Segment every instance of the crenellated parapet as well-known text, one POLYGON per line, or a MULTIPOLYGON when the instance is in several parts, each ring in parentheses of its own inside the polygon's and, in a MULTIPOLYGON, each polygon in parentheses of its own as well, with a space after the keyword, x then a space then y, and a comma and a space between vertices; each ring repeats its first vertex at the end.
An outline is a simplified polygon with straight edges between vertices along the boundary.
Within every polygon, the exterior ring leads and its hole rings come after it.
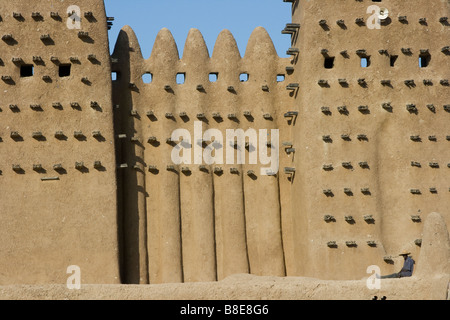
POLYGON ((83 283, 153 284, 218 281, 236 273, 269 276, 302 276, 334 280, 362 279, 371 265, 386 274, 400 270, 398 253, 406 248, 413 256, 432 257, 436 251, 420 248, 447 236, 442 223, 449 222, 450 114, 448 61, 450 53, 448 13, 450 4, 445 1, 416 0, 414 6, 397 1, 341 0, 338 7, 327 0, 283 0, 292 8, 292 19, 280 32, 292 39, 286 51, 290 58, 279 58, 267 30, 259 26, 252 32, 243 57, 230 30, 221 31, 213 48, 207 48, 200 30, 190 29, 181 57, 171 32, 164 28, 158 33, 150 57, 144 57, 134 31, 127 25, 120 32, 112 56, 108 47, 108 31, 114 18, 107 17, 102 0, 51 1, 39 0, 32 6, 26 1, 2 1, 0 13, 0 284, 66 283, 68 270, 81 269, 83 283), (422 239, 423 223, 431 211, 442 215, 429 215, 443 235, 422 239))
MULTIPOLYGON (((123 190, 123 209, 124 224, 139 225, 139 237, 125 232, 125 252, 136 253, 127 263, 141 266, 128 274, 135 279, 148 271, 150 282, 213 281, 234 273, 244 273, 285 275, 281 225, 280 184, 289 183, 277 160, 274 175, 261 175, 261 162, 250 163, 255 153, 258 158, 258 141, 226 142, 227 130, 259 133, 260 128, 269 133, 277 131, 289 136, 289 125, 285 117, 291 97, 291 91, 287 89, 286 68, 291 60, 278 57, 270 37, 263 28, 257 28, 250 37, 245 56, 241 57, 232 33, 225 30, 219 35, 211 57, 199 30, 191 29, 188 35, 183 56, 179 59, 177 48, 170 32, 166 28, 159 32, 150 59, 143 58, 133 31, 125 26, 120 35, 112 58, 119 61, 112 69, 120 75, 113 88, 117 94, 118 126, 127 137, 120 146, 124 150, 121 162, 128 166, 121 174, 127 186, 137 183, 136 188, 128 187, 123 190), (172 154, 183 142, 191 147, 182 150, 190 153, 183 163, 173 163, 172 154), (182 142, 172 133, 177 130, 185 130, 190 136, 182 142), (142 76, 151 74, 151 83, 144 83, 142 76), (205 155, 213 155, 213 161, 205 160, 205 155), (226 158, 231 148, 231 160, 226 158), (238 160, 238 153, 245 157, 238 160)), ((271 147, 266 132, 265 141, 269 146, 267 154, 279 154, 279 139, 271 147)))

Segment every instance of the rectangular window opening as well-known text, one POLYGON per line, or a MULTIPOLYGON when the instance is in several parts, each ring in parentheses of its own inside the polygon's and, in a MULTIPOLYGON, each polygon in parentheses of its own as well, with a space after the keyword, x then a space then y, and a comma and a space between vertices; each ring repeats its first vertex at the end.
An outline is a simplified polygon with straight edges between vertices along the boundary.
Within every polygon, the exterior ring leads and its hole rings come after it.
POLYGON ((247 82, 249 79, 249 74, 247 73, 241 73, 240 76, 240 81, 243 82, 247 82))
POLYGON ((333 57, 326 57, 324 61, 324 67, 327 69, 332 69, 334 66, 334 62, 335 58, 333 57))
POLYGON ((142 79, 145 85, 146 84, 150 84, 152 82, 153 78, 153 77, 152 73, 148 72, 144 74, 143 73, 142 79))
POLYGON ((69 64, 61 64, 59 67, 59 77, 66 77, 70 76, 71 72, 71 65, 69 64))
POLYGON ((277 76, 277 82, 281 82, 285 81, 285 75, 281 74, 280 74, 278 75, 277 76))
POLYGON ((431 55, 427 54, 424 54, 419 56, 419 66, 420 68, 424 68, 428 67, 429 64, 431 59, 431 55))
POLYGON ((398 57, 397 55, 394 55, 390 56, 390 67, 394 67, 398 57))
POLYGON ((118 72, 113 71, 111 74, 112 81, 117 81, 119 77, 119 76, 118 72))
POLYGON ((22 65, 20 69, 20 77, 32 77, 34 74, 34 66, 32 65, 22 65))
POLYGON ((179 84, 183 84, 185 83, 186 75, 185 73, 177 73, 176 78, 176 83, 179 84))
POLYGON ((370 57, 362 57, 361 60, 361 66, 362 68, 366 68, 370 66, 370 57))
POLYGON ((209 76, 209 81, 212 82, 216 82, 218 79, 218 73, 210 73, 209 76))

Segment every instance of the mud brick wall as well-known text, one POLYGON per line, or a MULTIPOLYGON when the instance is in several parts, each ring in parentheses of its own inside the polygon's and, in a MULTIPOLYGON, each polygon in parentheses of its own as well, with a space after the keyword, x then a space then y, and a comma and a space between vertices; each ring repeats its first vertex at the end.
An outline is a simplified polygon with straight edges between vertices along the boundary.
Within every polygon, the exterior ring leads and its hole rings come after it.
POLYGON ((241 56, 233 36, 227 29, 219 34, 214 48, 207 48, 200 30, 190 29, 182 57, 169 30, 160 30, 149 58, 143 57, 137 37, 129 26, 123 27, 110 57, 107 29, 112 19, 106 16, 103 0, 37 1, 31 6, 23 1, 0 4, 0 284, 66 282, 68 265, 80 265, 84 283, 122 283, 133 284, 218 281, 236 273, 275 276, 305 276, 323 279, 361 279, 370 265, 379 265, 383 274, 398 271, 402 263, 398 253, 406 248, 416 259, 420 255, 424 220, 430 212, 439 212, 449 224, 450 184, 449 1, 395 1, 341 0, 339 4, 326 0, 284 0, 292 10, 292 19, 281 32, 292 39, 286 51, 290 58, 279 58, 266 30, 258 26, 251 35, 245 54, 241 56), (227 130, 259 133, 258 140, 226 141, 227 130), (278 157, 276 171, 265 175, 268 165, 261 161, 261 150, 278 157), (375 5, 390 12, 375 28, 375 5), (172 154, 179 149, 189 154, 182 163, 175 163, 172 154), (205 161, 204 154, 215 156, 216 162, 205 161), (226 153, 231 150, 235 161, 226 161, 226 153), (243 163, 238 161, 238 152, 245 156, 243 163), (257 164, 250 162, 257 152, 257 164))
POLYGON ((67 266, 74 265, 81 267, 83 283, 119 283, 119 257, 116 189, 116 169, 114 147, 110 60, 105 9, 102 1, 33 1, 32 5, 27 1, 3 1, 0 5, 0 73, 2 78, 0 82, 0 191, 0 283, 5 284, 34 283, 65 283, 68 276, 67 266), (80 19, 80 29, 68 27, 68 18, 71 26, 80 19), (67 9, 75 3, 78 8, 67 9))

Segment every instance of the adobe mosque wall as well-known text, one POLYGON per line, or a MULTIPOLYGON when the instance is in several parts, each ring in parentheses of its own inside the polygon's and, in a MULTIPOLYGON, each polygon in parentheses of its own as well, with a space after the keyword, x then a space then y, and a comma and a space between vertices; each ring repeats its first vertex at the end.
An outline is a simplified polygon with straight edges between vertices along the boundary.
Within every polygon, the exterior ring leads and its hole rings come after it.
POLYGON ((103 1, 42 1, 26 1, 2 1, 0 5, 1 63, 0 162, 1 213, 0 218, 0 282, 4 284, 65 283, 68 276, 66 271, 69 266, 77 264, 83 272, 84 281, 91 283, 120 283, 116 185, 116 173, 110 64, 106 16, 103 1), (74 15, 83 17, 78 30, 74 15))
POLYGON ((210 53, 199 30, 191 29, 181 58, 170 30, 160 30, 149 58, 143 57, 136 35, 128 25, 121 30, 111 57, 109 53, 108 23, 103 0, 54 1, 41 0, 32 5, 22 2, 0 4, 1 111, 0 142, 0 190, 1 284, 66 283, 68 265, 80 266, 84 283, 152 284, 220 281, 234 274, 248 273, 259 276, 303 276, 329 280, 361 279, 370 265, 378 265, 382 273, 392 273, 401 267, 400 251, 406 249, 419 258, 424 222, 430 212, 439 212, 449 226, 449 73, 448 2, 416 0, 414 6, 391 1, 341 1, 338 8, 327 1, 283 1, 292 4, 292 20, 282 32, 291 37, 290 58, 279 57, 265 28, 257 27, 250 37, 245 54, 241 57, 234 38, 228 30, 222 31, 210 53), (375 9, 367 10, 372 4, 389 10, 389 17, 377 24, 375 9))

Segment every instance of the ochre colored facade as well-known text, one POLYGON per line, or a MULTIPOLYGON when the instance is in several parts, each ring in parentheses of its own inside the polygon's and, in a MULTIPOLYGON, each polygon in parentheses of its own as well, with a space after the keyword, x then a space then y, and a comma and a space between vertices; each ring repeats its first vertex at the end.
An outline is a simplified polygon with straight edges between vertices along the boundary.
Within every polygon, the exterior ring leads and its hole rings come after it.
POLYGON ((40 1, 33 7, 22 1, 0 4, 0 76, 0 151, 0 285, 30 283, 66 283, 68 265, 80 266, 83 283, 126 284, 205 282, 220 280, 234 274, 248 273, 260 276, 303 276, 329 280, 362 279, 369 265, 379 265, 383 274, 398 271, 402 263, 399 252, 406 249, 419 258, 424 221, 430 212, 439 212, 448 227, 450 220, 450 163, 449 24, 450 2, 417 0, 406 3, 390 0, 380 2, 345 0, 336 5, 324 0, 293 0, 281 5, 292 5, 292 22, 282 31, 293 39, 288 58, 279 58, 267 32, 259 26, 252 34, 242 57, 231 32, 223 30, 210 53, 199 30, 191 29, 181 58, 169 29, 159 31, 150 58, 143 58, 137 37, 129 26, 123 28, 110 57, 106 11, 102 0, 40 1), (266 136, 264 140, 226 145, 226 130, 255 131, 266 136), (265 175, 262 170, 270 165, 261 161, 261 148, 280 159, 277 173, 265 175), (381 21, 380 28, 373 28, 373 12, 366 9, 373 4, 389 10, 389 17, 381 21), (175 164, 172 155, 178 147, 191 154, 190 162, 175 164), (197 157, 210 153, 222 160, 211 164, 197 157), (234 163, 225 162, 225 154, 232 148, 234 163), (238 163, 237 152, 245 154, 245 163, 238 163), (188 135, 181 138, 172 134, 180 129, 188 135), (81 12, 66 11, 74 3, 81 12), (223 136, 208 137, 208 133, 219 131, 223 136), (277 129, 279 140, 269 143, 277 129), (257 165, 249 161, 258 152, 257 165))
POLYGON ((296 232, 291 246, 293 254, 287 263, 290 273, 321 277, 325 275, 331 279, 356 278, 362 275, 368 265, 379 265, 384 272, 395 272, 400 266, 391 267, 389 256, 397 256, 401 250, 408 250, 417 257, 423 227, 421 222, 432 212, 440 212, 449 226, 450 193, 449 176, 450 141, 449 80, 450 75, 448 46, 450 42, 449 26, 447 20, 450 10, 449 1, 414 1, 408 2, 384 0, 376 3, 371 1, 343 1, 337 8, 322 1, 300 1, 293 3, 293 22, 301 24, 300 32, 293 36, 293 46, 299 49, 292 77, 301 84, 294 103, 299 112, 299 124, 293 132, 293 141, 298 149, 294 163, 299 173, 289 192, 292 200, 292 225, 303 232, 296 232), (381 21, 380 29, 371 29, 373 11, 366 9, 373 4, 389 9, 389 17, 381 21), (325 69, 325 58, 335 57, 333 68, 325 69), (331 249, 326 246, 329 241, 336 241, 337 248, 331 249), (324 222, 324 215, 332 215, 336 221, 324 222), (369 61, 368 67, 361 67, 363 57, 369 61), (346 241, 356 241, 356 246, 347 246, 346 241), (366 241, 375 241, 375 246, 369 246, 366 241), (325 169, 323 165, 332 165, 332 169, 325 169), (373 220, 364 221, 368 214, 373 220), (331 194, 324 194, 324 190, 331 190, 331 194), (354 219, 345 221, 350 216, 354 219))
POLYGON ((0 57, 2 61, 0 68, 1 79, 0 146, 0 189, 2 193, 0 201, 0 282, 4 284, 33 283, 65 283, 68 277, 67 268, 72 265, 80 266, 85 283, 120 283, 116 185, 116 176, 110 60, 105 9, 102 1, 33 1, 32 5, 27 1, 1 1, 0 6, 0 57), (67 25, 68 16, 67 9, 75 3, 82 9, 81 29, 69 29, 67 25), (84 12, 92 12, 92 18, 84 18, 84 12))

